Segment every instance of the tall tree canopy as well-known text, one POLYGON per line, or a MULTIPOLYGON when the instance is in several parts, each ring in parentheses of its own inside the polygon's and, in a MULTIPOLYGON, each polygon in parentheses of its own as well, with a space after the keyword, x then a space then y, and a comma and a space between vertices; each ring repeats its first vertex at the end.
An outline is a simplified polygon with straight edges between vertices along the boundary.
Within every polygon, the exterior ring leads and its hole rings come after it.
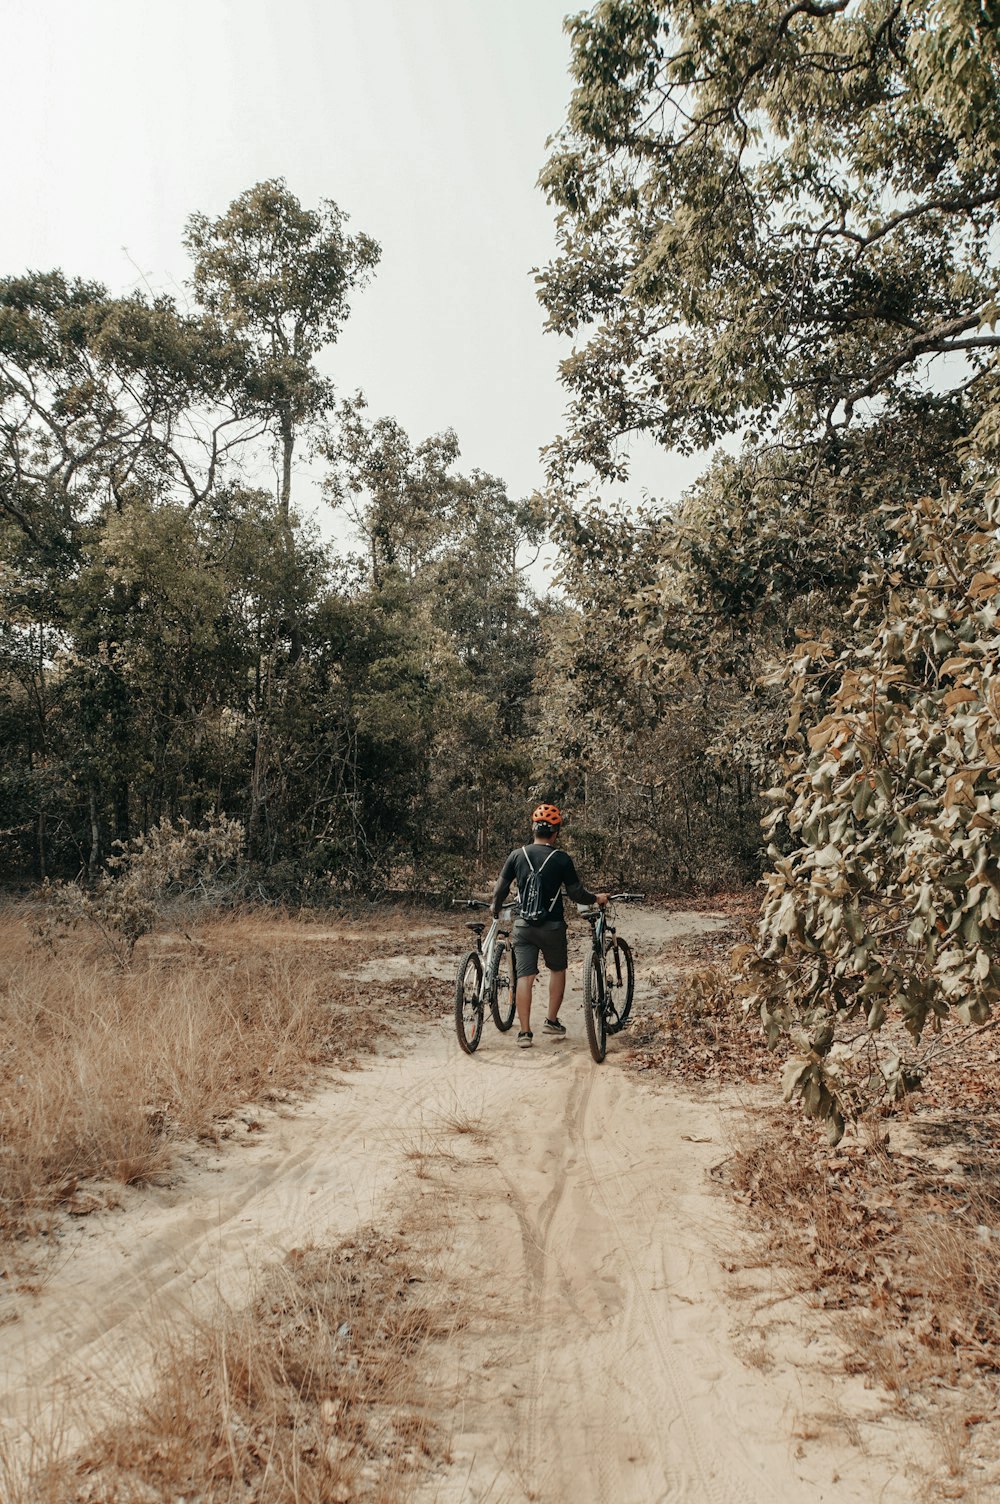
POLYGON ((563 469, 585 461, 607 477, 625 473, 622 437, 641 429, 671 448, 698 449, 742 428, 796 442, 878 414, 884 427, 924 389, 928 360, 949 356, 946 385, 980 384, 1000 337, 992 326, 1000 265, 995 229, 1000 198, 1000 6, 993 0, 606 0, 569 21, 575 88, 566 121, 541 178, 559 212, 559 254, 539 277, 550 327, 583 340, 561 368, 572 397, 571 424, 555 455, 563 469))
MULTIPOLYGON (((770 862, 759 949, 747 955, 747 986, 773 1039, 790 1034, 795 1052, 785 1083, 836 1135, 872 1089, 899 1096, 920 1080, 922 1032, 952 1014, 981 1023, 1000 1002, 999 704, 993 683, 1000 576, 996 558, 1000 396, 997 319, 1000 282, 1000 5, 988 0, 605 0, 569 21, 576 89, 541 182, 559 211, 559 253, 538 279, 551 327, 577 340, 561 371, 571 397, 567 430, 551 451, 555 476, 566 483, 584 465, 606 480, 625 476, 630 433, 689 451, 731 440, 688 496, 641 523, 645 568, 619 616, 634 683, 655 689, 659 727, 679 719, 709 765, 771 772, 770 862), (910 1054, 881 1047, 877 1031, 894 1015, 911 1034, 910 1054)), ((661 752, 669 787, 678 785, 676 753, 661 752)), ((568 544, 585 561, 588 529, 568 544)), ((588 590, 573 590, 586 620, 588 590)))
POLYGON ((246 355, 248 369, 247 390, 253 402, 272 424, 280 446, 281 466, 279 513, 287 521, 291 497, 293 452, 299 427, 330 409, 333 388, 320 377, 314 362, 324 346, 334 342, 348 313, 350 292, 364 283, 380 259, 380 248, 367 234, 348 235, 345 214, 329 199, 316 210, 305 209, 280 178, 257 184, 234 201, 223 215, 213 221, 201 213, 190 216, 185 243, 194 258, 193 286, 205 309, 219 318, 246 355))

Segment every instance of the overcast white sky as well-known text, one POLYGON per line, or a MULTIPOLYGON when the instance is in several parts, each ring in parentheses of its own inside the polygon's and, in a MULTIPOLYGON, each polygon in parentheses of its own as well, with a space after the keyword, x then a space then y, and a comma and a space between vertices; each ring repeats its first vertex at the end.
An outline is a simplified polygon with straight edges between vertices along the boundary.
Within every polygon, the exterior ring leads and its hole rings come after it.
MULTIPOLYGON (((138 268, 153 288, 178 291, 188 272, 181 240, 186 217, 196 209, 214 215, 257 180, 281 175, 305 205, 330 197, 383 246, 382 262, 370 287, 358 295, 329 370, 345 393, 364 388, 372 415, 395 415, 415 440, 449 425, 458 431, 465 468, 480 467, 505 478, 513 495, 526 494, 542 480, 538 450, 558 432, 565 399, 556 377, 561 344, 546 334, 529 269, 549 257, 553 216, 535 185, 548 137, 562 122, 570 89, 563 14, 586 5, 566 0, 171 0, 0 0, 6 58, 0 112, 4 156, 0 275, 54 267, 103 281, 116 293, 136 284, 138 268)), ((649 450, 638 457, 630 495, 676 496, 704 465, 649 450)))

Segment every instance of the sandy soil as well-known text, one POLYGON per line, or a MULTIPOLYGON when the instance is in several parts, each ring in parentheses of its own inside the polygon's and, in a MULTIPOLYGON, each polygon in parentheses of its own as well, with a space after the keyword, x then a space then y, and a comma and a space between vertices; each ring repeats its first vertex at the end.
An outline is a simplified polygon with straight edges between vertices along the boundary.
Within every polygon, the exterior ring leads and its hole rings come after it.
MULTIPOLYGON (((741 1104, 733 1094, 701 1098, 637 1085, 619 1066, 628 1038, 611 1040, 605 1065, 594 1067, 586 1047, 578 991, 571 988, 563 1015, 572 1037, 521 1051, 488 1022, 476 1057, 462 1055, 453 1036, 449 980, 464 932, 453 922, 420 930, 428 952, 420 984, 441 994, 441 1017, 420 1020, 370 1064, 283 1113, 247 1112, 243 1140, 192 1155, 171 1187, 127 1193, 124 1208, 66 1223, 38 1291, 14 1293, 0 1309, 0 1443, 9 1456, 31 1434, 77 1434, 110 1398, 142 1383, 150 1353, 171 1323, 209 1313, 215 1300, 240 1301, 260 1263, 310 1240, 332 1240, 373 1219, 391 1220, 445 1259, 452 1293, 468 1320, 435 1359, 433 1394, 451 1444, 449 1465, 428 1476, 417 1496, 426 1504, 536 1500, 546 1504, 650 1504, 661 1501, 719 1504, 910 1501, 924 1468, 925 1443, 912 1429, 884 1416, 877 1397, 837 1370, 837 1353, 803 1305, 785 1299, 768 1270, 746 1270, 736 1209, 709 1172, 725 1157, 741 1104)), ((662 963, 671 941, 722 922, 709 916, 646 911, 622 918, 640 961, 636 1008, 642 1009, 642 972, 662 963)), ((405 979, 411 966, 389 957, 384 972, 405 979)))

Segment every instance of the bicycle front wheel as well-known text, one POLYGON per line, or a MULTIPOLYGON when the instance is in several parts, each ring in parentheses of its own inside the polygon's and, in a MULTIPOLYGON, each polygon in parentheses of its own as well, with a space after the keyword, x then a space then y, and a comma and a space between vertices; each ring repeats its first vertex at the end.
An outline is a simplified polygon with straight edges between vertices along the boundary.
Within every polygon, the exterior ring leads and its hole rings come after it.
POLYGON ((488 989, 492 1018, 498 1030, 506 1033, 511 1027, 515 1016, 516 996, 516 977, 513 950, 508 948, 505 943, 499 943, 495 949, 488 989))
POLYGON ((482 961, 476 951, 470 951, 462 960, 457 973, 454 1010, 457 1035, 461 1048, 470 1055, 476 1050, 481 1038, 484 1019, 484 998, 482 961))
POLYGON ((606 1024, 608 1034, 615 1034, 625 1026, 630 1014, 634 993, 634 965, 631 950, 626 941, 615 935, 608 943, 605 950, 606 1024))
POLYGON ((606 996, 603 957, 592 950, 588 955, 585 962, 583 982, 583 1003, 587 1036, 592 1057, 597 1064, 605 1059, 607 1034, 605 1011, 606 996))

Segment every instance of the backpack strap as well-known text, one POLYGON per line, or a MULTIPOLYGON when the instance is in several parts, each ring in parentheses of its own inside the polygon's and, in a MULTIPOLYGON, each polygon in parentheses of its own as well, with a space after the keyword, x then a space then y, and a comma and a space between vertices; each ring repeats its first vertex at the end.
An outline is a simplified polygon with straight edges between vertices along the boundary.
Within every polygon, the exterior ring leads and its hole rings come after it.
MULTIPOLYGON (((557 848, 553 847, 538 869, 534 868, 529 854, 526 847, 522 847, 522 852, 533 875, 538 878, 549 860, 556 854, 557 848)), ((553 898, 547 907, 546 912, 551 912, 559 898, 561 891, 561 883, 553 898)), ((541 897, 540 888, 539 890, 539 898, 541 897)))
POLYGON ((546 865, 549 860, 556 854, 556 848, 552 848, 546 858, 538 869, 534 869, 531 859, 526 847, 522 847, 522 851, 531 870, 534 875, 539 875, 546 865))

